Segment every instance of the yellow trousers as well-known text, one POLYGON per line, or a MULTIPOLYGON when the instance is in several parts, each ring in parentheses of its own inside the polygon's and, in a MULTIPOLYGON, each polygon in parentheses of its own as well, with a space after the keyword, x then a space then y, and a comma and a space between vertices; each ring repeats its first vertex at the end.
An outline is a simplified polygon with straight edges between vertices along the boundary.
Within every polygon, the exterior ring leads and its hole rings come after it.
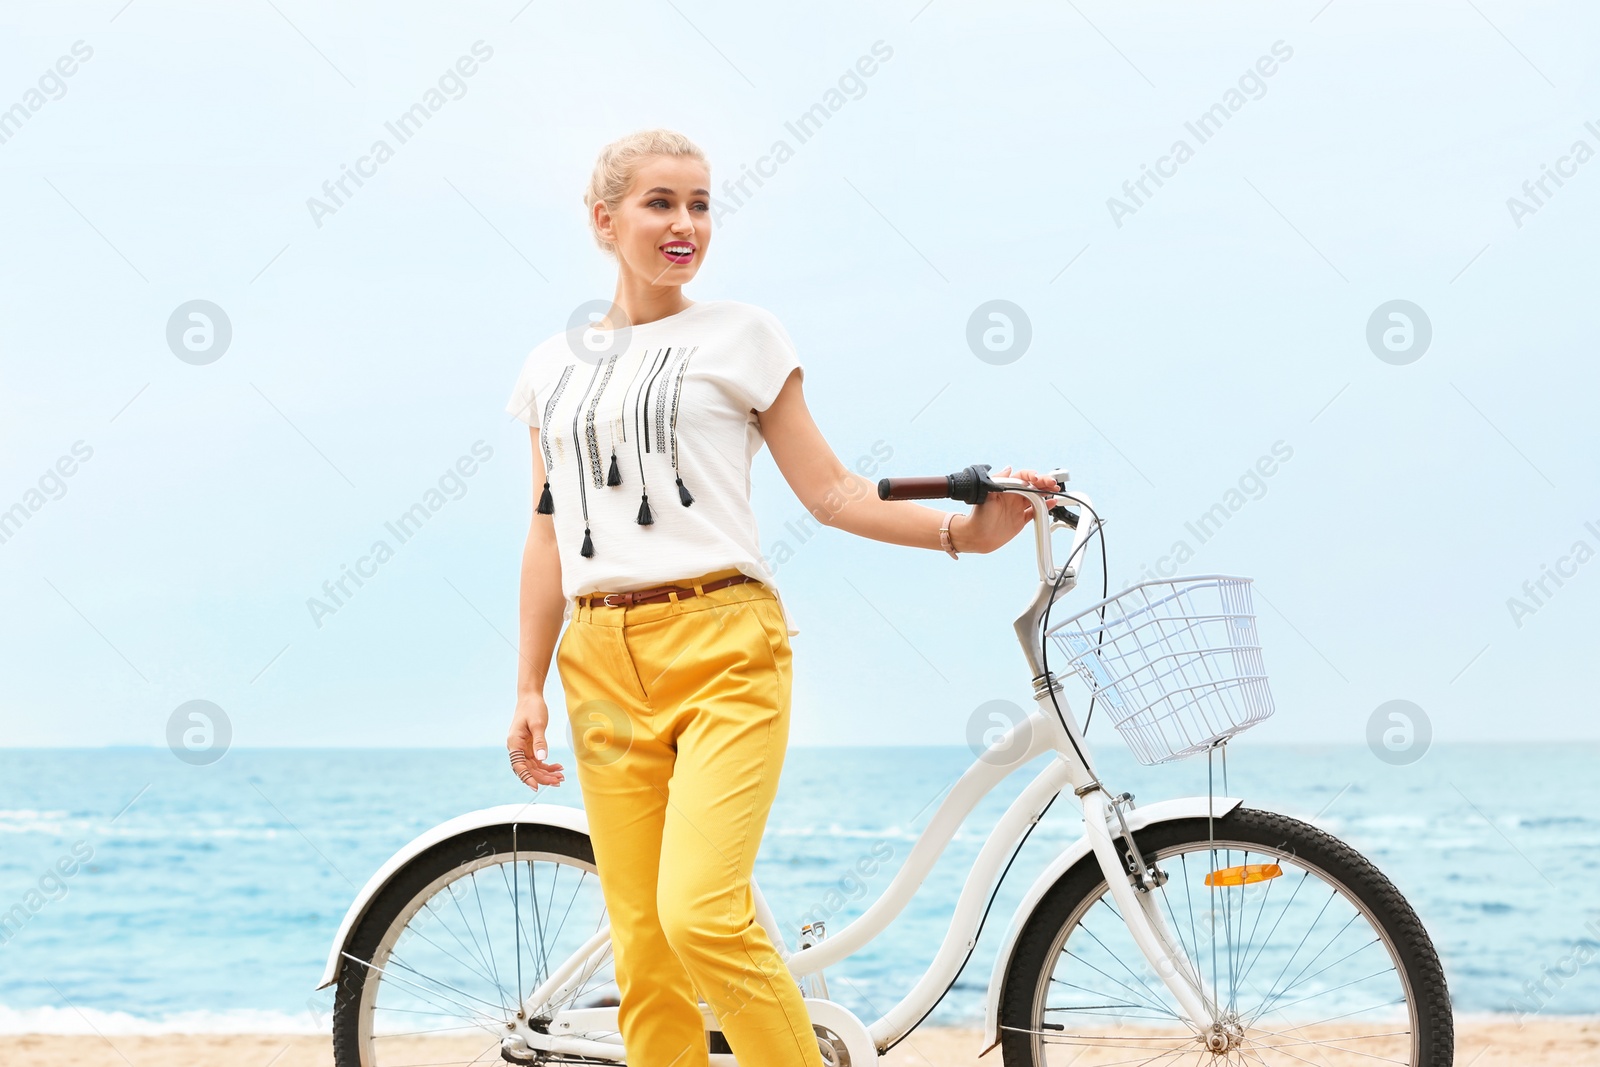
MULTIPOLYGON (((609 921, 620 997, 619 1026, 631 1067, 708 1067, 708 1043, 699 1000, 709 1005, 735 1058, 754 1067, 822 1067, 820 1050, 798 985, 755 917, 750 877, 779 780, 789 733, 792 670, 786 624, 773 589, 754 580, 681 599, 632 606, 576 605, 556 654, 576 750, 578 775, 609 921)), ((729 568, 671 583, 693 587, 739 571, 729 568)))

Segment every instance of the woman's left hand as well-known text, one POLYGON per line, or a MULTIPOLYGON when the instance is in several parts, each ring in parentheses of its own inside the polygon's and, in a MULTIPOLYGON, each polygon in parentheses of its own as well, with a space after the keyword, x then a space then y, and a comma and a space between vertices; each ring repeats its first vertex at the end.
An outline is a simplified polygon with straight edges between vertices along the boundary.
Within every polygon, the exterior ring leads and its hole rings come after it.
MULTIPOLYGON (((958 552, 989 553, 1006 544, 1032 520, 1035 504, 1040 498, 1018 492, 989 493, 983 503, 975 505, 968 515, 959 515, 951 522, 951 538, 953 546, 958 552)), ((1023 469, 1011 474, 1011 466, 995 472, 995 476, 1010 476, 1026 481, 1040 489, 1060 490, 1061 486, 1056 480, 1029 469, 1023 469)), ((1045 497, 1041 502, 1047 509, 1057 502, 1054 497, 1045 497)))

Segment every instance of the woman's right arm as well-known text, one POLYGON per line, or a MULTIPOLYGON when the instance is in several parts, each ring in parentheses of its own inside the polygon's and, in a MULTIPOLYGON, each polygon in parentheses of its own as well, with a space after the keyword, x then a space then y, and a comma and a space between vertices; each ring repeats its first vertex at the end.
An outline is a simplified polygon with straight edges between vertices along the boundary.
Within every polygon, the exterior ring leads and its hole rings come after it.
MULTIPOLYGON (((566 610, 553 519, 534 509, 524 549, 520 582, 518 663, 516 707, 507 742, 513 768, 524 783, 537 791, 539 784, 558 786, 563 782, 562 764, 547 762, 546 734, 549 712, 542 693, 566 610)), ((537 428, 531 428, 534 501, 540 493, 546 476, 537 428)))

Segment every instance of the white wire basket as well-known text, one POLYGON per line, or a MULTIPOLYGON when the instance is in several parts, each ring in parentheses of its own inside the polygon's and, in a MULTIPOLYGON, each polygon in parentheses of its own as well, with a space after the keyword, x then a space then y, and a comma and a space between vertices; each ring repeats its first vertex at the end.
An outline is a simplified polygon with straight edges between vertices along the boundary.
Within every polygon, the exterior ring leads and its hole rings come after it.
POLYGON ((1263 664, 1251 599, 1251 579, 1225 575, 1206 575, 1140 582, 1050 628, 1048 633, 1095 696, 1095 705, 1111 715, 1114 725, 1142 764, 1169 763, 1204 751, 1272 715, 1273 704, 1263 664))

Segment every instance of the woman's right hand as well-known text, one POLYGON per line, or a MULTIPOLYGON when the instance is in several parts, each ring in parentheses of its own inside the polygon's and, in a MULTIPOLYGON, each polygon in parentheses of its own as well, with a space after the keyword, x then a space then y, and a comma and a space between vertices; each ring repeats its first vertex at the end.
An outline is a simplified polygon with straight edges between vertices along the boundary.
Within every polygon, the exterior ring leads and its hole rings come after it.
MULTIPOLYGON (((1019 492, 991 493, 985 502, 974 506, 969 514, 955 516, 961 523, 952 522, 950 529, 953 548, 962 552, 989 553, 1006 544, 1032 521, 1035 504, 1032 495, 1019 492)), ((1015 477, 1041 490, 1060 490, 1061 486, 1055 479, 1030 469, 1020 469, 1013 474, 1009 465, 995 473, 999 476, 1015 477)), ((1060 502, 1056 497, 1044 497, 1039 505, 1047 509, 1060 502)))
POLYGON ((540 784, 559 786, 564 781, 563 768, 560 763, 546 763, 548 750, 545 736, 549 717, 548 707, 541 694, 529 694, 519 696, 507 742, 512 768, 521 780, 536 792, 540 784))

